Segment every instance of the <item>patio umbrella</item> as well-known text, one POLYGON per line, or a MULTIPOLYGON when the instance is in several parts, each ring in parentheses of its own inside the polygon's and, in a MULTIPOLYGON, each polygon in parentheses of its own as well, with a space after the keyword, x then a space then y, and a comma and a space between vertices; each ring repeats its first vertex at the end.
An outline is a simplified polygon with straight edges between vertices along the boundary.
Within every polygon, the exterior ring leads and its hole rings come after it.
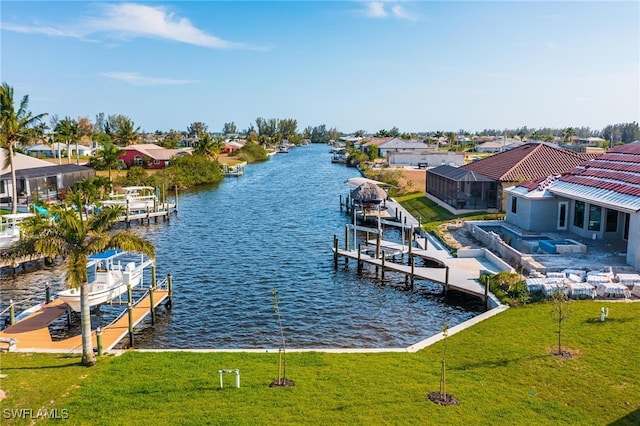
POLYGON ((387 194, 381 187, 372 183, 366 182, 351 190, 351 198, 356 201, 361 202, 379 202, 387 198, 387 194))

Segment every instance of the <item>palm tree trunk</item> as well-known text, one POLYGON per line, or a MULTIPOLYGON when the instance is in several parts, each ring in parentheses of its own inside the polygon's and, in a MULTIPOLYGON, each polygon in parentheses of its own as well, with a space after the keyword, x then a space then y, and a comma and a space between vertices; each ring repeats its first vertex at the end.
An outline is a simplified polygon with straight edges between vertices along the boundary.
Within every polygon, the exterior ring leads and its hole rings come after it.
POLYGON ((81 320, 82 342, 82 348, 83 352, 82 359, 82 364, 89 367, 95 365, 96 361, 96 357, 93 351, 93 347, 91 329, 91 324, 89 300, 89 294, 88 283, 84 282, 80 287, 81 307, 81 320))
POLYGON ((7 144, 11 172, 12 186, 12 204, 11 211, 12 215, 17 213, 17 205, 18 199, 17 182, 15 166, 14 162, 14 158, 13 143, 11 142, 7 144))

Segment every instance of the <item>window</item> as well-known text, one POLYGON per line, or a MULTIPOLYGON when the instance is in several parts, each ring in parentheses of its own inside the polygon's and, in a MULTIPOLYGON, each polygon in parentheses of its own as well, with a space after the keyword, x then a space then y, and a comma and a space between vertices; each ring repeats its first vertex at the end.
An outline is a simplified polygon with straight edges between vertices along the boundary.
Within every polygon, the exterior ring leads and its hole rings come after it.
POLYGON ((617 232, 618 224, 618 212, 614 210, 611 210, 607 209, 606 218, 606 232, 617 232))
POLYGON ((514 213, 518 212, 517 211, 517 198, 513 196, 512 197, 511 208, 511 212, 514 213))
POLYGON ((574 217, 573 224, 575 227, 582 228, 584 227, 584 225, 585 203, 581 201, 575 201, 574 212, 574 217))
POLYGON ((560 202, 558 206, 558 230, 566 230, 567 228, 567 219, 568 203, 566 202, 560 202))
POLYGON ((590 205, 589 210, 589 214, 588 231, 600 231, 601 227, 601 223, 602 209, 600 206, 590 205))
POLYGON ((137 166, 141 166, 143 165, 143 161, 142 157, 137 155, 137 156, 134 157, 134 165, 137 166))
POLYGON ((154 165, 158 165, 160 164, 160 160, 156 159, 154 159, 154 165))

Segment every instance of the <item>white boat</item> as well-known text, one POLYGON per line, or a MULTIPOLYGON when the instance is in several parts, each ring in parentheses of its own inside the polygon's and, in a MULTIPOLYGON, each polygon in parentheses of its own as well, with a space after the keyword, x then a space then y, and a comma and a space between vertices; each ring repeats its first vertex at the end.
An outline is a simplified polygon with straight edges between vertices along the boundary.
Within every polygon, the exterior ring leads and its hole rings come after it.
POLYGON ((154 187, 142 186, 131 186, 129 187, 122 187, 123 191, 124 192, 110 195, 109 199, 103 200, 101 204, 105 206, 110 206, 119 205, 129 209, 129 211, 144 211, 148 209, 153 210, 157 203, 156 190, 154 187))
MULTIPOLYGON (((90 307, 111 301, 127 292, 128 286, 134 287, 142 283, 143 269, 152 264, 152 260, 144 260, 143 255, 139 255, 140 262, 128 261, 136 254, 114 250, 109 250, 89 256, 88 268, 93 268, 93 279, 88 283, 90 307), (124 268, 120 261, 124 258, 126 263, 124 268)), ((59 292, 58 297, 66 303, 73 311, 80 312, 80 288, 73 288, 59 292)))
POLYGON ((20 240, 20 230, 19 226, 20 222, 29 217, 35 216, 31 213, 18 213, 16 214, 8 214, 0 216, 0 248, 6 248, 20 240))
POLYGON ((276 147, 276 152, 279 153, 288 153, 289 151, 289 146, 285 144, 281 144, 276 147))

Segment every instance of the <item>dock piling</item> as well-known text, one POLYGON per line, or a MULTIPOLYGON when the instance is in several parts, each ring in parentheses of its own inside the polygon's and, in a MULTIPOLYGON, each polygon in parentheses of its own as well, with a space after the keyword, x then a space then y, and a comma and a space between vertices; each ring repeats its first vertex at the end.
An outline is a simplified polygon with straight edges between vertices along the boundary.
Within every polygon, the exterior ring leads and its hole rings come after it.
POLYGON ((14 303, 12 299, 10 299, 9 314, 9 324, 12 325, 15 323, 15 307, 14 303))
POLYGON ((338 240, 337 235, 334 234, 334 268, 337 269, 338 265, 338 240))
POLYGON ((385 257, 386 257, 383 253, 381 260, 381 280, 384 281, 385 267, 385 257))
POLYGON ((98 356, 101 356, 103 353, 102 334, 102 331, 100 327, 98 327, 96 331, 97 352, 98 356))
POLYGON ((46 304, 50 303, 51 299, 51 290, 48 282, 47 282, 45 290, 45 302, 46 304))
POLYGON ((166 307, 171 310, 172 304, 172 294, 173 290, 172 289, 173 285, 172 280, 172 275, 168 273, 167 277, 168 295, 168 299, 166 303, 166 307))
POLYGON ((358 250, 357 269, 357 274, 361 274, 362 273, 362 269, 361 250, 361 244, 358 244, 358 250))
POLYGON ((155 288, 153 287, 149 289, 150 308, 151 324, 155 326, 155 319, 154 300, 154 292, 155 288))
POLYGON ((133 348, 134 344, 133 327, 133 307, 132 303, 129 303, 127 308, 128 314, 128 321, 129 343, 129 348, 133 348))
POLYGON ((449 267, 447 264, 445 271, 445 283, 444 290, 445 298, 446 298, 448 294, 449 280, 449 267))

